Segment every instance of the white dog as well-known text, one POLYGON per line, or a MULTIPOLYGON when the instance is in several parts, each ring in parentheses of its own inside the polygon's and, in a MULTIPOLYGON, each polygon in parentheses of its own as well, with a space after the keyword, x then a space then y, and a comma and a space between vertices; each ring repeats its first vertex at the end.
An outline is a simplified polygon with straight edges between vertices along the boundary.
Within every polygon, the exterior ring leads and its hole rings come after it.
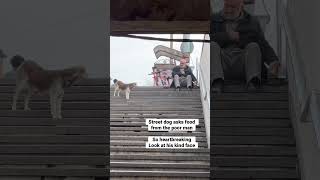
POLYGON ((137 86, 137 84, 135 83, 126 84, 121 81, 119 81, 116 79, 113 80, 113 81, 115 85, 114 96, 116 96, 117 91, 118 93, 118 97, 120 92, 120 91, 124 91, 126 94, 126 98, 128 101, 130 97, 130 93, 133 88, 137 86))
POLYGON ((49 93, 50 99, 50 109, 53 119, 62 119, 61 112, 61 106, 64 93, 64 88, 69 87, 76 83, 81 79, 87 77, 86 71, 84 67, 80 66, 73 67, 61 70, 46 70, 41 67, 33 61, 25 61, 23 57, 16 55, 11 60, 11 64, 13 68, 16 72, 16 88, 13 100, 12 106, 12 110, 17 110, 17 100, 20 94, 25 90, 26 94, 24 100, 24 110, 30 110, 29 106, 29 102, 32 94, 38 94, 49 93))

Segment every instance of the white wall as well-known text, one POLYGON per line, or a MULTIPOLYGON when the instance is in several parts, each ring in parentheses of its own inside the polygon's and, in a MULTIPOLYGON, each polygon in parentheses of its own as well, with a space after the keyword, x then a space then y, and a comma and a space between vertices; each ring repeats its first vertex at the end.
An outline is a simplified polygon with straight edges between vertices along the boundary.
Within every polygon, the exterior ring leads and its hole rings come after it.
MULTIPOLYGON (((85 65, 88 69, 89 75, 96 77, 105 76, 109 62, 109 36, 109 1, 103 0, 5 0, 0 0, 0 48, 10 56, 20 54, 28 59, 33 59, 45 67, 52 69, 61 68, 72 65, 79 64, 85 65)), ((8 63, 6 63, 6 71, 9 71, 8 63)))
MULTIPOLYGON (((210 147, 210 44, 208 43, 203 43, 202 50, 202 51, 199 64, 200 66, 199 70, 200 76, 199 80, 200 82, 201 98, 205 123, 206 133, 208 145, 209 149, 210 147)), ((205 35, 204 39, 209 40, 209 35, 205 35)))
MULTIPOLYGON (((288 5, 287 10, 292 22, 291 27, 295 34, 297 42, 297 48, 301 56, 302 65, 302 69, 305 74, 309 90, 313 89, 318 90, 320 89, 320 83, 319 79, 320 75, 319 67, 320 69, 319 53, 318 53, 320 45, 320 24, 318 18, 320 15, 319 6, 320 8, 320 2, 316 0, 310 0, 309 2, 301 1, 287 1, 288 5)), ((315 180, 320 179, 320 173, 319 169, 320 165, 320 150, 317 146, 317 140, 312 122, 302 122, 298 119, 293 119, 293 123, 295 127, 295 131, 300 159, 300 165, 302 176, 302 180, 315 180)), ((302 84, 305 82, 299 82, 302 84)))

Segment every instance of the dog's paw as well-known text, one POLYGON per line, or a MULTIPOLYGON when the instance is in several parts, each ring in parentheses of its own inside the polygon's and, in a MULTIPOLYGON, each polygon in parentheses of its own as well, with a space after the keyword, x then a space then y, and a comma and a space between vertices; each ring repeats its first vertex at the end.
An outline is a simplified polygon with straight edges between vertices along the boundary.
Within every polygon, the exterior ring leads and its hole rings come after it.
POLYGON ((30 111, 32 109, 28 107, 29 108, 24 108, 24 111, 30 111))
POLYGON ((52 117, 53 120, 61 120, 62 119, 61 115, 60 117, 52 117))

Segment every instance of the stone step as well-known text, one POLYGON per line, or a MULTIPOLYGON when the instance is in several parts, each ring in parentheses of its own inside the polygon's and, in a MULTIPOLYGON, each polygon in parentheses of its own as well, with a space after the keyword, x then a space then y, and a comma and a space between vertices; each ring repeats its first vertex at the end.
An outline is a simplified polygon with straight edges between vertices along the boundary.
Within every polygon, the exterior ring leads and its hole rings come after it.
MULTIPOLYGON (((116 156, 123 155, 129 157, 134 155, 141 156, 141 157, 144 156, 175 156, 180 157, 187 156, 185 157, 192 156, 196 156, 200 155, 202 156, 206 156, 209 154, 206 152, 198 151, 190 152, 186 151, 174 152, 156 151, 148 151, 149 149, 144 150, 146 151, 140 152, 121 151, 119 152, 110 152, 110 156, 116 156)), ((160 160, 174 161, 174 159, 162 159, 160 160)), ((148 159, 148 161, 153 161, 153 159, 148 159)), ((144 160, 139 158, 136 160, 144 160)), ((209 165, 209 161, 205 163, 209 165)), ((191 159, 191 161, 194 161, 194 159, 191 159)), ((124 160, 126 159, 122 159, 120 160, 124 160)), ((186 161, 189 159, 185 159, 186 161)), ((161 150, 160 148, 159 150, 161 150)), ((195 148, 194 150, 196 150, 195 148)))
POLYGON ((295 144, 295 140, 293 136, 284 136, 280 137, 276 136, 231 136, 219 136, 211 134, 211 145, 293 145, 295 144))
POLYGON ((209 155, 205 155, 199 154, 195 156, 179 155, 171 154, 173 155, 163 155, 145 154, 132 154, 132 155, 124 153, 122 154, 116 154, 116 155, 111 152, 111 156, 110 157, 111 161, 120 160, 155 160, 159 161, 163 160, 170 161, 203 161, 210 162, 210 157, 209 155))
POLYGON ((176 179, 177 177, 179 178, 183 177, 183 179, 188 178, 201 178, 201 177, 205 178, 209 178, 210 174, 209 172, 199 172, 181 171, 129 171, 125 169, 121 170, 111 170, 110 173, 111 177, 139 177, 139 179, 141 178, 148 177, 152 177, 156 178, 161 177, 167 178, 168 177, 176 179))
POLYGON ((219 95, 215 95, 211 98, 213 102, 211 103, 213 103, 216 101, 288 101, 288 93, 286 92, 282 93, 223 93, 219 95))
MULTIPOLYGON (((71 86, 73 87, 65 88, 64 91, 66 94, 71 93, 105 93, 110 94, 109 92, 109 88, 108 88, 105 86, 71 86)), ((0 96, 3 93, 9 93, 13 94, 15 91, 15 86, 0 86, 0 96)))
MULTIPOLYGON (((168 177, 162 176, 163 177, 156 176, 158 177, 147 176, 149 177, 144 176, 144 177, 139 176, 139 180, 156 180, 154 179, 159 180, 209 180, 209 177, 202 177, 204 178, 198 177, 174 177, 176 176, 170 177, 172 176, 168 177)), ((123 176, 119 177, 112 177, 111 180, 137 180, 137 177, 133 176, 134 177, 130 176, 132 177, 126 176, 123 176)))
POLYGON ((211 136, 257 136, 266 136, 285 137, 291 137, 295 134, 294 133, 292 128, 279 128, 271 127, 273 128, 267 127, 214 127, 214 131, 212 133, 211 131, 211 136))
POLYGON ((83 166, 78 166, 74 165, 74 166, 59 165, 56 167, 49 167, 51 168, 45 167, 48 165, 32 165, 34 166, 28 165, 30 166, 22 165, 17 165, 11 166, 9 165, 4 167, 0 167, 0 174, 6 178, 5 180, 12 180, 11 177, 15 179, 24 180, 29 180, 28 176, 29 178, 30 176, 30 180, 39 179, 44 176, 58 176, 56 175, 62 176, 75 177, 73 176, 82 177, 86 177, 90 176, 103 177, 108 176, 108 175, 105 170, 110 168, 105 166, 101 167, 83 166), (38 179, 33 177, 38 176, 38 179), (22 176, 24 178, 18 178, 22 176))
MULTIPOLYGON (((29 118, 46 118, 51 117, 51 114, 49 110, 29 110, 31 111, 18 110, 14 111, 10 110, 0 110, 0 117, 10 117, 29 118)), ((62 112, 62 116, 68 118, 77 118, 75 117, 84 118, 106 118, 109 116, 106 112, 106 110, 84 110, 80 111, 78 110, 63 110, 62 112)))
POLYGON ((118 168, 129 168, 133 167, 140 168, 147 168, 145 169, 152 168, 171 169, 196 169, 194 170, 203 169, 207 169, 211 166, 210 165, 209 163, 187 163, 181 162, 163 163, 156 163, 158 162, 148 163, 130 162, 122 162, 112 161, 110 164, 111 167, 118 168))
MULTIPOLYGON (((178 91, 180 92, 174 91, 139 91, 133 90, 130 92, 130 96, 137 96, 150 97, 155 96, 159 97, 163 96, 174 97, 189 97, 187 96, 195 97, 195 96, 199 97, 200 95, 200 91, 178 91)), ((114 96, 114 92, 112 91, 110 92, 109 92, 111 97, 113 97, 114 96)), ((125 92, 121 92, 118 94, 125 95, 125 92)), ((116 97, 118 95, 117 91, 116 93, 116 97)))
POLYGON ((262 156, 264 157, 258 156, 211 156, 211 161, 213 166, 216 167, 272 167, 291 168, 295 168, 297 165, 297 160, 295 156, 291 157, 281 156, 282 157, 269 156, 271 157, 262 156))
POLYGON ((130 93, 130 100, 126 100, 123 93, 119 96, 114 97, 112 87, 110 92, 111 112, 110 128, 111 162, 111 179, 129 179, 133 178, 140 179, 172 179, 199 179, 209 179, 209 151, 207 143, 199 88, 192 91, 183 90, 177 93, 174 89, 169 89, 149 87, 137 87, 130 93), (145 123, 145 118, 185 119, 200 119, 199 124, 194 132, 149 132, 145 123), (145 145, 149 136, 194 136, 200 148, 194 149, 146 149, 145 145))
POLYGON ((222 179, 220 180, 226 179, 231 180, 246 179, 253 179, 257 180, 270 179, 274 180, 278 179, 279 180, 300 179, 297 172, 296 168, 256 168, 252 167, 248 168, 247 167, 243 168, 233 167, 228 168, 224 167, 211 168, 212 178, 217 179, 222 179))
POLYGON ((156 109, 154 108, 161 109, 175 109, 173 108, 181 109, 185 110, 186 108, 197 109, 202 109, 202 105, 201 104, 189 105, 187 104, 182 107, 177 106, 173 104, 157 104, 153 103, 146 104, 148 103, 142 104, 126 103, 128 104, 112 104, 111 103, 110 108, 119 109, 135 108, 140 109, 147 109, 145 110, 152 109, 156 109))
POLYGON ((106 135, 106 132, 110 129, 106 126, 57 126, 53 125, 51 126, 0 126, 0 135, 14 135, 18 134, 23 135, 23 134, 28 135, 106 135))
POLYGON ((5 126, 3 127, 10 126, 22 126, 20 127, 29 126, 86 126, 84 127, 93 126, 104 126, 108 127, 109 121, 105 118, 82 117, 74 118, 65 118, 62 120, 54 120, 50 117, 0 117, 0 126, 5 126))
POLYGON ((288 127, 287 128, 291 127, 291 121, 290 119, 282 118, 284 119, 278 118, 234 118, 222 117, 220 118, 213 118, 213 121, 210 122, 211 127, 266 127, 264 128, 271 127, 276 127, 280 128, 280 127, 284 128, 288 127))
POLYGON ((286 101, 214 101, 215 108, 213 109, 229 110, 272 110, 287 110, 288 108, 288 102, 286 101))
POLYGON ((184 169, 177 167, 179 168, 175 168, 159 167, 129 167, 131 168, 125 167, 126 168, 120 167, 110 167, 113 169, 111 170, 118 171, 124 170, 129 171, 137 171, 135 172, 144 171, 164 171, 162 172, 171 171, 181 171, 196 172, 196 173, 203 172, 208 172, 209 168, 202 168, 204 169, 198 168, 191 169, 185 168, 184 169))
POLYGON ((154 110, 161 111, 185 111, 187 107, 188 110, 193 110, 202 111, 202 107, 200 105, 198 106, 185 106, 181 107, 173 106, 168 106, 170 107, 163 105, 165 106, 155 106, 157 107, 149 106, 116 106, 112 105, 114 106, 110 106, 110 110, 115 111, 150 111, 154 110))
POLYGON ((169 111, 158 110, 154 109, 155 110, 143 110, 139 111, 129 110, 111 110, 110 112, 110 116, 119 114, 127 116, 131 114, 160 114, 158 115, 167 114, 175 114, 183 116, 184 115, 197 115, 201 116, 203 112, 202 111, 189 109, 187 111, 185 110, 175 110, 173 109, 169 111))
POLYGON ((217 110, 213 109, 215 110, 211 110, 211 115, 210 117, 214 119, 215 118, 278 118, 276 119, 283 118, 288 119, 289 117, 289 112, 287 109, 283 110, 217 110))
POLYGON ((110 143, 107 141, 108 137, 106 134, 102 135, 50 135, 42 135, 22 134, 16 134, 14 135, 0 135, 0 143, 9 145, 10 144, 14 145, 21 144, 25 145, 32 144, 71 144, 69 145, 78 144, 102 144, 106 145, 110 143))
MULTIPOLYGON (((80 81, 76 84, 74 85, 77 86, 106 86, 108 82, 109 81, 105 78, 87 78, 89 79, 84 79, 80 81)), ((15 83, 15 79, 1 79, 0 81, 0 85, 3 86, 15 86, 16 82, 15 83)))
POLYGON ((295 146, 277 145, 211 145, 211 155, 214 156, 214 155, 221 156, 295 156, 297 155, 295 146))
MULTIPOLYGON (((63 101, 102 101, 106 102, 108 98, 106 94, 104 93, 68 93, 70 94, 65 94, 63 98, 63 101)), ((0 97, 0 101, 2 102, 7 101, 11 102, 13 98, 13 94, 11 93, 1 93, 0 97)), ((49 96, 47 95, 35 95, 31 97, 31 101, 49 101, 49 96)), ((24 97, 22 95, 20 96, 19 97, 19 101, 22 101, 24 97)))
MULTIPOLYGON (((65 110, 105 110, 110 107, 109 103, 106 101, 94 101, 90 102, 80 101, 76 102, 72 101, 64 101, 62 104, 62 109, 65 110)), ((50 106, 49 102, 49 98, 47 102, 44 101, 40 102, 31 101, 29 105, 29 107, 33 110, 49 110, 50 106)), ((0 110, 11 110, 12 106, 12 102, 6 101, 8 102, 0 102, 0 110)), ((17 105, 17 109, 23 109, 24 107, 24 103, 20 101, 19 101, 17 105)))

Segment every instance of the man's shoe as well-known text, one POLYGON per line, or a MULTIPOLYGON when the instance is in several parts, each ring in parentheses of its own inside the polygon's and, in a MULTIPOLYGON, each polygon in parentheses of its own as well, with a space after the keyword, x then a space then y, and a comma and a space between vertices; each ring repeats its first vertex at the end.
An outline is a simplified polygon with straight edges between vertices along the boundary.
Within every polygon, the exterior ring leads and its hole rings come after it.
POLYGON ((247 88, 248 92, 256 92, 258 88, 259 89, 261 85, 260 79, 259 81, 259 78, 256 78, 256 77, 252 79, 248 84, 247 88))
POLYGON ((181 87, 179 86, 177 87, 176 88, 175 90, 177 91, 180 91, 181 87))
POLYGON ((192 91, 192 86, 188 86, 187 89, 190 91, 192 91))
POLYGON ((223 89, 224 83, 223 79, 218 79, 214 81, 212 86, 211 91, 213 93, 218 93, 218 94, 223 92, 223 89))
POLYGON ((256 85, 254 83, 250 82, 249 83, 247 87, 248 92, 254 92, 258 89, 256 85))

